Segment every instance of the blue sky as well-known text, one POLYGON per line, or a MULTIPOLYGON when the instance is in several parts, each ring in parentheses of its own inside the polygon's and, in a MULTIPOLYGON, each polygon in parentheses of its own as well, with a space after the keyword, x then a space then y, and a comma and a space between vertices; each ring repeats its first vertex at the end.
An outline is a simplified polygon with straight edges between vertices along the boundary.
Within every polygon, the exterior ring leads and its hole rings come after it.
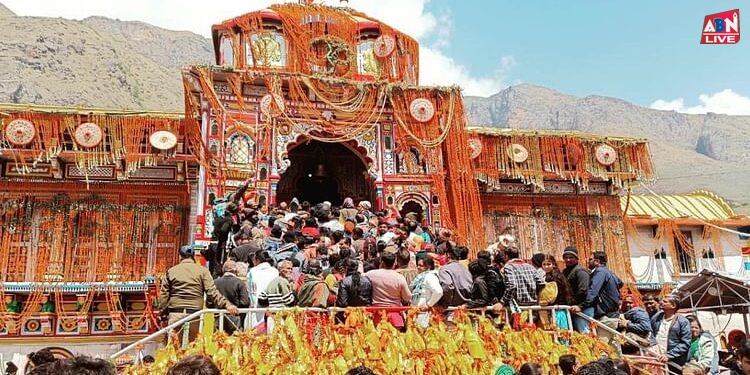
POLYGON ((577 95, 596 94, 619 97, 646 106, 658 99, 684 98, 697 104, 699 95, 730 89, 744 96, 750 96, 750 32, 736 45, 699 45, 704 15, 737 8, 749 18, 746 24, 750 25, 750 2, 745 14, 739 1, 592 1, 561 2, 557 1, 512 1, 460 2, 453 0, 434 0, 427 5, 436 13, 448 13, 453 21, 449 42, 443 50, 477 75, 487 74, 496 68, 502 56, 512 56, 516 63, 507 73, 509 82, 519 81, 541 85, 577 95))
MULTIPOLYGON (((739 8, 746 25, 750 25, 750 2, 735 0, 626 1, 476 0, 350 0, 348 5, 379 19, 417 38, 421 43, 420 83, 431 85, 459 84, 467 95, 490 96, 511 84, 524 83, 540 85, 579 96, 602 95, 618 97, 644 106, 690 113, 712 112, 750 115, 750 26, 746 26, 744 38, 736 45, 700 45, 701 29, 705 15, 739 8)), ((213 3, 178 0, 0 0, 5 5, 19 15, 58 17, 80 19, 93 15, 141 21, 172 30, 187 30, 208 36, 212 24, 285 0, 225 0, 213 3)), ((329 5, 338 5, 338 0, 314 0, 329 5)))

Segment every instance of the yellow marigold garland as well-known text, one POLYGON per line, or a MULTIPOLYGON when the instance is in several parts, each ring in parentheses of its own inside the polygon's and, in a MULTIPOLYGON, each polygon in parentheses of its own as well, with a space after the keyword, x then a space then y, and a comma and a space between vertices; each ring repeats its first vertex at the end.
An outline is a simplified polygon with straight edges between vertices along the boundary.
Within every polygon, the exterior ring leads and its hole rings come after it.
MULTIPOLYGON (((223 373, 268 374, 278 373, 291 374, 342 374, 351 368, 364 365, 381 374, 492 374, 500 365, 507 364, 516 369, 526 362, 540 363, 546 373, 557 374, 557 360, 561 354, 576 354, 580 364, 595 360, 603 353, 612 354, 611 349, 596 338, 569 332, 561 332, 557 334, 571 341, 570 345, 559 344, 553 333, 535 329, 526 329, 522 331, 497 330, 492 320, 481 316, 470 316, 462 311, 457 312, 456 327, 448 328, 443 322, 434 322, 426 329, 417 327, 412 319, 405 332, 400 332, 386 321, 376 326, 363 310, 352 310, 344 324, 334 324, 333 319, 326 316, 319 318, 296 310, 276 315, 276 327, 271 335, 260 335, 247 331, 228 337, 223 333, 200 337, 183 351, 172 344, 156 353, 156 363, 148 369, 136 366, 127 368, 124 373, 130 375, 165 374, 169 367, 185 356, 199 354, 211 357, 223 373)), ((408 313, 413 318, 416 310, 408 313)))

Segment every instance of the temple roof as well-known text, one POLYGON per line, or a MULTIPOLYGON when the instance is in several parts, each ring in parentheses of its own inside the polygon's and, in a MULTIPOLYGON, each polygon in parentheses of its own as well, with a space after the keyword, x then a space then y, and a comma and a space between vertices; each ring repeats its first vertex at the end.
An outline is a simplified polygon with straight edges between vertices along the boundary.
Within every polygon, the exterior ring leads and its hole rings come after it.
POLYGON ((102 115, 131 116, 140 116, 147 117, 151 116, 169 119, 181 119, 185 117, 184 112, 171 112, 140 110, 130 110, 112 109, 88 107, 68 107, 47 105, 29 104, 0 103, 0 116, 7 114, 1 112, 8 112, 19 113, 26 112, 54 114, 77 115, 102 115))
POLYGON ((211 26, 216 65, 223 66, 236 70, 254 72, 258 71, 291 72, 320 76, 346 78, 358 81, 379 81, 417 84, 419 72, 419 45, 417 40, 385 23, 348 7, 337 7, 320 4, 282 3, 232 18, 211 26))
POLYGON ((693 218, 708 221, 726 220, 736 218, 734 211, 724 199, 709 191, 696 191, 691 193, 672 195, 634 195, 621 197, 621 206, 627 216, 660 219, 693 218))
POLYGON ((528 184, 532 184, 544 191, 546 189, 545 180, 568 180, 587 191, 589 181, 609 181, 618 188, 655 179, 655 171, 646 139, 639 138, 619 137, 570 131, 496 128, 469 126, 465 128, 469 134, 469 146, 473 152, 471 156, 479 180, 494 188, 502 181, 508 179, 519 179, 528 184))
POLYGON ((607 135, 601 135, 576 131, 568 130, 536 129, 526 129, 504 128, 485 126, 470 125, 466 127, 467 132, 477 134, 493 136, 529 136, 570 137, 585 138, 589 140, 595 140, 604 141, 609 140, 614 141, 639 143, 648 141, 644 138, 619 137, 607 135))

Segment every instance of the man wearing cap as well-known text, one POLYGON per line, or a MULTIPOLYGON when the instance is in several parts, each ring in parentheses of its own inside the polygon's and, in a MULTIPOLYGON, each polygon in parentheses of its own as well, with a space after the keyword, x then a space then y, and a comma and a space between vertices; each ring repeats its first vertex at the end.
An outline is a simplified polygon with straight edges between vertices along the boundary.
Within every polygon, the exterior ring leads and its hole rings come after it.
MULTIPOLYGON (((236 306, 229 302, 217 289, 208 269, 197 264, 194 259, 194 250, 191 245, 185 245, 180 248, 179 252, 181 259, 180 263, 172 267, 167 271, 162 280, 158 300, 158 304, 162 318, 167 316, 169 325, 188 315, 201 310, 204 304, 204 293, 217 307, 227 309, 231 315, 236 315, 240 312, 236 306)), ((197 336, 199 328, 198 319, 189 323, 188 340, 193 341, 197 336)))
POLYGON ((375 216, 374 215, 371 211, 372 206, 371 202, 367 201, 360 201, 357 208, 360 214, 363 214, 366 218, 368 220, 375 216))
MULTIPOLYGON (((590 273, 579 264, 579 256, 576 247, 569 246, 564 249, 563 258, 566 266, 563 272, 569 283, 573 300, 572 305, 581 306, 585 301, 590 285, 590 273)), ((589 333, 589 322, 583 318, 573 314, 573 325, 575 330, 581 333, 589 333)), ((588 316, 592 317, 594 313, 594 307, 582 308, 582 313, 588 316)))

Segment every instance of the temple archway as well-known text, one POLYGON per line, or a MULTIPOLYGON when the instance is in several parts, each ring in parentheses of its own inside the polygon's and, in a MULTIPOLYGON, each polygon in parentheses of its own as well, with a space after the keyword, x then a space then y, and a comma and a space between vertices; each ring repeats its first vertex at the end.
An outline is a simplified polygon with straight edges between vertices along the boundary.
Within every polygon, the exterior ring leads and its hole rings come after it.
POLYGON ((310 140, 300 143, 291 145, 288 154, 289 166, 282 175, 276 190, 276 202, 289 202, 296 197, 300 202, 309 201, 312 205, 325 201, 329 201, 334 205, 340 205, 345 197, 351 197, 356 202, 363 200, 372 201, 373 187, 363 158, 346 143, 327 143, 310 140))
POLYGON ((396 204, 397 209, 402 217, 406 217, 407 214, 412 213, 416 215, 416 220, 421 224, 426 217, 428 220, 429 206, 428 200, 422 194, 414 193, 406 193, 398 197, 396 204))

